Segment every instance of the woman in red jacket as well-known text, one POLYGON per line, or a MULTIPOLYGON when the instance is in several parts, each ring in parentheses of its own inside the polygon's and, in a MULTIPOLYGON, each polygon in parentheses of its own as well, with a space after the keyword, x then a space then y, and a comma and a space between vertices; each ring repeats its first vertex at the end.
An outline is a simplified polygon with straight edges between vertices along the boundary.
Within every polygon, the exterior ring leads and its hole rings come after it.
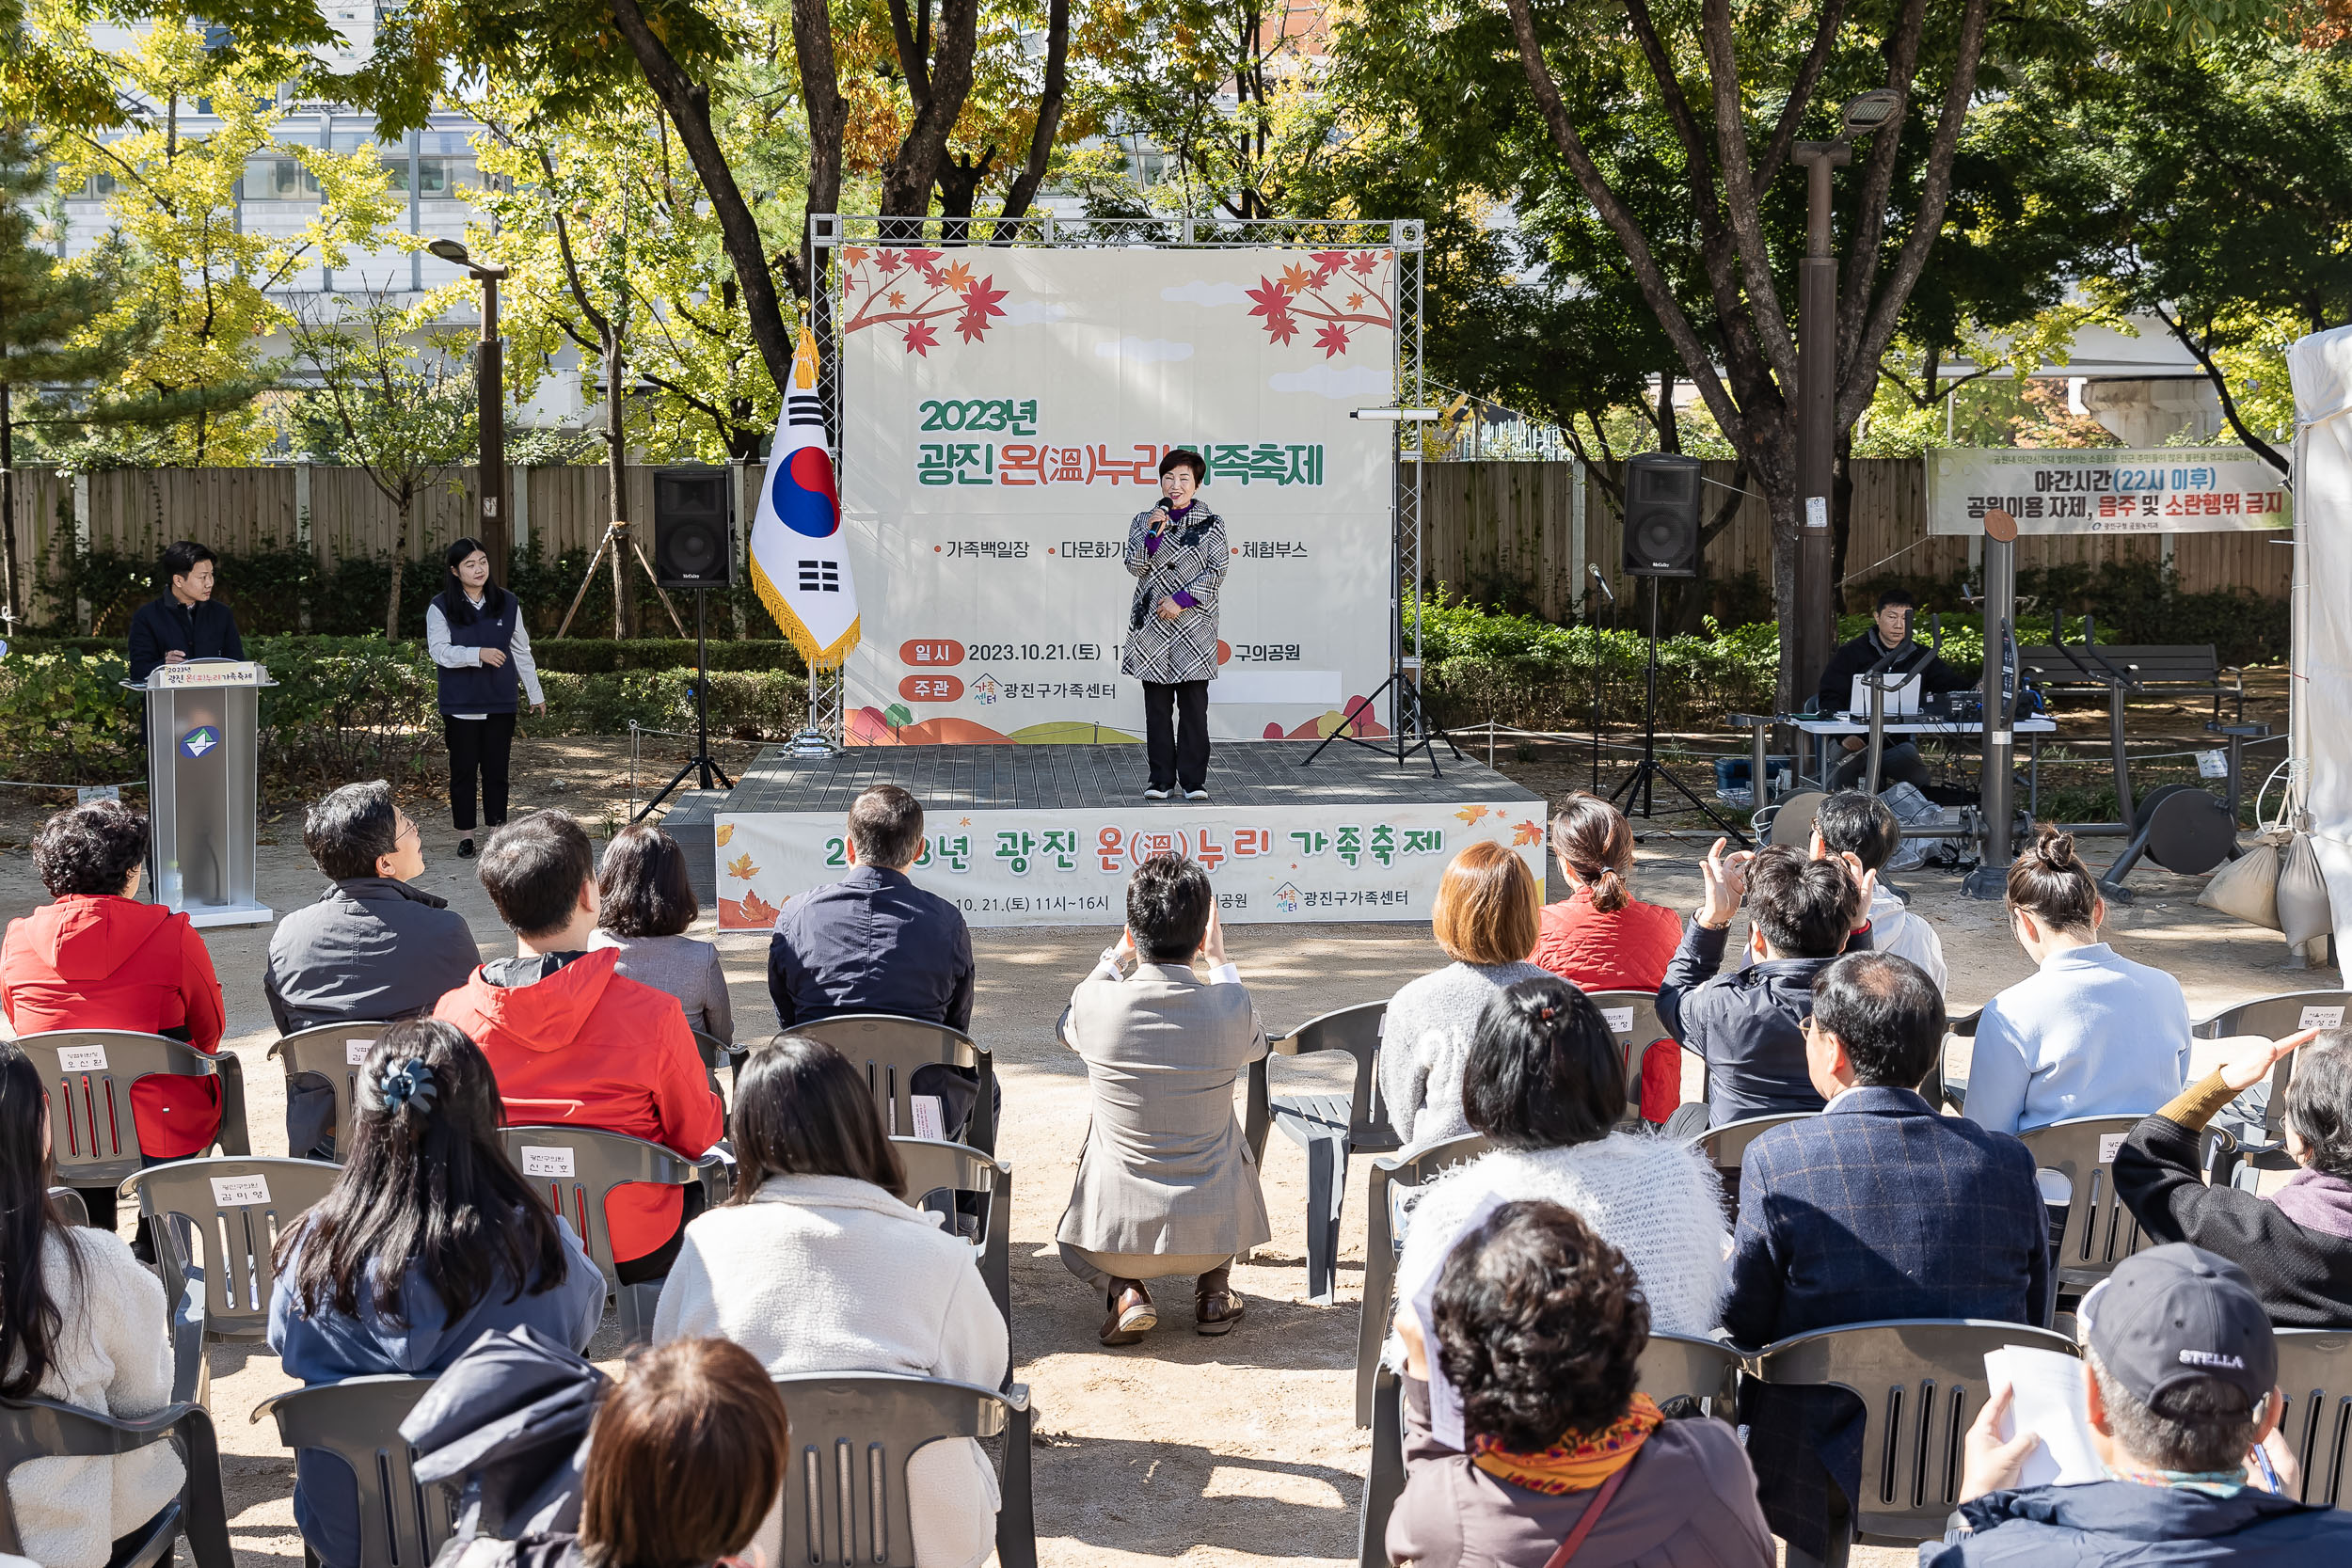
MULTIPOLYGON (((1634 840, 1629 820, 1613 804, 1587 792, 1572 794, 1551 823, 1550 842, 1563 872, 1574 889, 1570 897, 1543 910, 1533 962, 1586 991, 1629 990, 1656 994, 1681 937, 1681 918, 1669 910, 1633 899, 1628 883, 1634 864, 1634 840)), ((1651 1043, 1641 1059, 1642 1110, 1645 1120, 1662 1123, 1680 1101, 1680 1049, 1671 1038, 1651 1043)))
MULTIPOLYGON (((32 846, 35 869, 56 901, 10 923, 0 947, 0 1006, 18 1036, 63 1029, 116 1029, 171 1036, 208 1054, 217 1053, 224 1032, 223 999, 208 952, 186 914, 136 901, 149 836, 147 817, 114 801, 99 801, 59 812, 46 822, 32 846)), ((141 1155, 152 1163, 202 1153, 216 1136, 220 1117, 216 1078, 154 1074, 133 1085, 130 1096, 141 1155)), ((112 1228, 115 1193, 112 1187, 82 1190, 95 1226, 112 1228)))

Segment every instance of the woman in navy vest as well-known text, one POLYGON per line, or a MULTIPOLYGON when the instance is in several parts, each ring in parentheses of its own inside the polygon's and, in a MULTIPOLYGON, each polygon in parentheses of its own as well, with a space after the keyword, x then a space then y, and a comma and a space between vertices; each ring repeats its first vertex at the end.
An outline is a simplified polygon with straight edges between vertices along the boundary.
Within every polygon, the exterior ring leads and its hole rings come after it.
POLYGON ((438 670, 438 702, 449 752, 453 825, 462 834, 458 856, 474 856, 475 783, 478 771, 484 825, 494 829, 506 821, 510 752, 521 692, 541 714, 546 706, 516 594, 490 583, 490 560, 480 542, 468 536, 448 546, 445 586, 430 602, 426 614, 428 649, 438 670))

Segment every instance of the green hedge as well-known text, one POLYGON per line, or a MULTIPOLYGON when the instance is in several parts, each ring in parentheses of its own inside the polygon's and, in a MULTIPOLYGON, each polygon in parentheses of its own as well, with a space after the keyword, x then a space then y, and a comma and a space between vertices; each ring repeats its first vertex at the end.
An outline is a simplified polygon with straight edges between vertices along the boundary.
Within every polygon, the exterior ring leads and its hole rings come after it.
MULTIPOLYGON (((696 645, 690 640, 642 638, 618 642, 607 638, 534 639, 532 651, 539 671, 596 673, 631 670, 692 670, 696 645)), ((796 648, 782 639, 706 643, 708 666, 713 671, 788 672, 801 675, 804 668, 796 648)), ((422 657, 421 640, 388 643, 378 636, 343 637, 306 634, 267 640, 292 651, 292 657, 392 652, 403 657, 422 657)), ((26 636, 8 643, 14 653, 30 656, 69 653, 83 657, 124 654, 124 637, 26 636)))

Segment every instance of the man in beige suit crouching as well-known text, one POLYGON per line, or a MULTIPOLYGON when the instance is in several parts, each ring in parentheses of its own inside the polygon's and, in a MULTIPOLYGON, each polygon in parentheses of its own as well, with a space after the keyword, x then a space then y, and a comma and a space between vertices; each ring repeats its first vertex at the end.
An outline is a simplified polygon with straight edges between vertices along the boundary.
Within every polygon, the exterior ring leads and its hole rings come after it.
POLYGON ((1159 1320, 1143 1279, 1193 1275, 1196 1332, 1221 1336, 1242 1320, 1245 1304, 1229 1287, 1232 1259, 1271 1237, 1258 1173, 1234 1114, 1234 1079, 1268 1047, 1248 994, 1226 956, 1209 878, 1197 863, 1170 853, 1147 858, 1128 883, 1125 933, 1074 991, 1059 1033, 1086 1063, 1090 1085, 1091 1117, 1071 1199, 1057 1234, 1065 1266, 1104 1293, 1108 1316, 1098 1337, 1106 1347, 1136 1343, 1159 1320), (1213 967, 1205 984, 1190 967, 1196 951, 1213 967))

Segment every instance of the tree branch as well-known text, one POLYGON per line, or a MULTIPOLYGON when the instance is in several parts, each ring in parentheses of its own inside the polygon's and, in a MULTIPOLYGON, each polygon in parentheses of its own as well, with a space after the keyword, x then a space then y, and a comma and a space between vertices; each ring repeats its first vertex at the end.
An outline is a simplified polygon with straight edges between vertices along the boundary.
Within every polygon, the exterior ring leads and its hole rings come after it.
POLYGON ((1008 188, 999 221, 1019 218, 1026 213, 1045 177, 1064 107, 1068 85, 1069 0, 1050 0, 1045 75, 1039 109, 1025 165, 1008 188))
POLYGON ((1804 116, 1824 71, 1845 11, 1847 0, 1824 0, 1814 40, 1791 87, 1790 93, 1755 176, 1757 189, 1769 189, 1787 161, 1804 116))
POLYGON ((973 83, 977 28, 977 0, 942 0, 935 55, 926 97, 921 101, 906 135, 883 175, 881 212, 885 215, 919 218, 928 213, 940 162, 946 153, 946 143, 973 83))
POLYGON ((1772 278, 1749 153, 1729 0, 1704 0, 1701 8, 1701 42, 1708 61, 1727 201, 1729 227, 1738 249, 1749 309, 1756 323, 1760 347, 1787 395, 1797 388, 1797 350, 1772 278))
MULTIPOLYGON (((1925 25, 1927 0, 1905 0, 1887 55, 1886 87, 1899 95, 1896 110, 1873 134, 1862 170, 1855 209, 1856 215, 1842 273, 1837 330, 1839 369, 1846 369, 1844 351, 1858 332, 1875 283, 1892 187, 1900 150, 1900 134, 1912 105, 1925 25)), ((1963 98, 1961 112, 1964 118, 1967 102, 1963 98)))
POLYGON ((2247 428, 2230 389, 2226 376, 2212 356, 2206 343, 2186 330, 2184 321, 2168 312, 2160 303, 2151 307, 2176 339, 2196 359, 2216 389, 2226 420, 2243 443, 2283 476, 2290 472, 2290 460, 2247 428))

